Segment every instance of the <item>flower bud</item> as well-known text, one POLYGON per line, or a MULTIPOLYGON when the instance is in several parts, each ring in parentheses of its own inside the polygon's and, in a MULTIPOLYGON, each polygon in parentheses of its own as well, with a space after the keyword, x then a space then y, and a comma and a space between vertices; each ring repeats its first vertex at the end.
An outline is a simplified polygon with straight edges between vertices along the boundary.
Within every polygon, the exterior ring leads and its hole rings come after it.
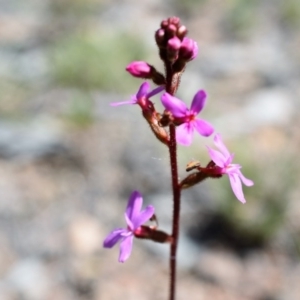
POLYGON ((185 37, 182 42, 181 45, 179 52, 179 55, 180 59, 183 59, 187 61, 193 60, 197 55, 198 53, 198 47, 197 42, 189 38, 185 37))
POLYGON ((176 34, 177 28, 174 24, 170 24, 166 29, 166 31, 169 37, 174 37, 176 34))
POLYGON ((175 51, 179 50, 181 46, 181 42, 179 38, 175 36, 176 37, 171 38, 168 42, 168 51, 175 51))
POLYGON ((187 28, 183 25, 181 25, 177 30, 177 36, 182 40, 185 36, 187 33, 187 28))
POLYGON ((180 22, 180 18, 175 16, 168 18, 168 20, 169 24, 173 24, 177 26, 179 26, 180 22))
POLYGON ((166 29, 169 24, 168 20, 163 20, 160 25, 162 27, 160 28, 166 29))
POLYGON ((180 39, 175 36, 173 38, 169 39, 167 47, 167 57, 169 61, 174 62, 178 57, 179 50, 181 45, 181 43, 180 39))
POLYGON ((165 31, 164 29, 160 29, 156 31, 155 34, 155 39, 158 46, 162 46, 164 45, 165 35, 165 31))
POLYGON ((132 76, 140 78, 151 78, 151 66, 147 63, 143 61, 133 61, 126 67, 126 71, 128 71, 132 76))

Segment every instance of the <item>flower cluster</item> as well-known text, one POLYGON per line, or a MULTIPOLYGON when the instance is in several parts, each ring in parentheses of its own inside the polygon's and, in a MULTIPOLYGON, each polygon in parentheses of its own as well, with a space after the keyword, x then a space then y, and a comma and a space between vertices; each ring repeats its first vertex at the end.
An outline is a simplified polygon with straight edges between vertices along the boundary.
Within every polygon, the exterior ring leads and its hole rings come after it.
MULTIPOLYGON (((186 36, 187 32, 186 27, 180 24, 179 18, 173 17, 161 22, 160 28, 156 31, 155 36, 156 43, 159 50, 159 55, 165 66, 165 74, 160 73, 155 67, 145 61, 133 61, 125 69, 133 76, 151 81, 157 86, 151 90, 150 84, 146 81, 141 84, 136 94, 126 101, 111 103, 112 107, 127 104, 136 104, 140 106, 143 116, 150 126, 157 139, 171 149, 175 144, 175 158, 176 156, 176 143, 186 146, 191 146, 195 132, 204 137, 209 137, 215 132, 212 125, 198 116, 206 104, 207 100, 207 93, 203 90, 197 90, 189 109, 185 102, 174 96, 178 88, 181 76, 187 64, 197 57, 198 51, 197 43, 186 36), (151 98, 161 93, 160 99, 164 109, 163 113, 157 111, 151 98)), ((173 236, 169 235, 150 226, 143 225, 154 217, 154 207, 150 205, 141 211, 143 199, 139 191, 134 191, 131 195, 126 209, 125 216, 127 227, 113 230, 105 239, 103 247, 110 248, 120 241, 119 263, 127 260, 131 252, 134 237, 148 239, 158 242, 172 242, 173 236)), ((231 187, 235 196, 242 203, 246 202, 241 185, 252 186, 253 182, 242 174, 240 165, 232 163, 234 156, 229 151, 223 142, 220 134, 214 134, 214 143, 218 150, 207 147, 211 161, 203 168, 199 162, 186 170, 197 170, 185 178, 178 186, 182 189, 187 188, 199 183, 207 178, 218 178, 228 174, 231 187)), ((177 180, 177 174, 173 179, 177 180)))

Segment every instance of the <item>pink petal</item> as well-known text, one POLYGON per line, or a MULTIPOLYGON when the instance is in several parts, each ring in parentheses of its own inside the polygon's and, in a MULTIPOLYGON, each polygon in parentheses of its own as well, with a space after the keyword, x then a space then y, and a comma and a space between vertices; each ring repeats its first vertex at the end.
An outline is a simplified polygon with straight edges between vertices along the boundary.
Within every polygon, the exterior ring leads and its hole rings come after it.
POLYGON ((154 89, 146 95, 147 97, 148 98, 149 98, 159 93, 165 89, 165 86, 160 86, 154 89))
POLYGON ((222 153, 209 147, 207 147, 209 154, 209 155, 211 159, 217 166, 221 168, 225 168, 226 166, 226 159, 222 153))
POLYGON ((206 137, 210 136, 214 131, 214 128, 208 122, 201 119, 197 119, 193 121, 193 125, 199 134, 206 137))
POLYGON ((137 100, 135 99, 130 100, 121 102, 116 102, 110 103, 110 105, 115 107, 117 106, 129 104, 136 104, 137 102, 137 100))
MULTIPOLYGON (((214 143, 219 150, 223 153, 225 157, 229 157, 230 156, 230 152, 229 151, 223 142, 220 134, 215 134, 214 139, 214 143)), ((233 155, 232 158, 233 160, 233 155)))
POLYGON ((124 262, 128 259, 131 253, 132 249, 133 239, 133 235, 130 235, 123 240, 120 245, 119 262, 123 263, 124 262))
POLYGON ((179 99, 170 95, 171 94, 165 93, 161 96, 161 100, 164 107, 169 111, 176 117, 184 117, 188 111, 188 109, 185 103, 179 99))
POLYGON ((133 228, 136 229, 149 220, 153 215, 155 210, 153 206, 152 205, 148 205, 138 216, 136 216, 132 222, 133 222, 133 228))
POLYGON ((246 200, 245 200, 242 188, 242 184, 238 174, 236 173, 231 173, 233 174, 229 174, 230 183, 233 191, 238 200, 242 202, 242 203, 246 203, 246 200))
POLYGON ((245 177, 239 169, 237 172, 237 173, 239 176, 244 185, 249 186, 253 186, 254 184, 255 183, 251 180, 245 177))
POLYGON ((193 45, 193 54, 191 58, 191 60, 196 58, 198 54, 199 48, 198 50, 198 45, 196 41, 192 41, 194 42, 193 45))
POLYGON ((177 127, 176 128, 176 142, 182 145, 187 146, 191 145, 193 137, 193 132, 194 130, 192 126, 191 127, 189 123, 184 123, 177 127))
POLYGON ((191 106, 191 111, 196 114, 197 114, 202 110, 205 105, 206 101, 206 96, 207 98, 206 92, 203 90, 201 90, 197 92, 194 97, 191 106))
POLYGON ((133 191, 129 198, 125 214, 131 222, 139 215, 140 211, 142 206, 143 200, 142 196, 139 191, 133 191))
MULTIPOLYGON (((227 166, 231 164, 233 160, 234 156, 234 154, 229 154, 228 158, 225 153, 223 153, 226 158, 226 163, 225 163, 227 166)), ((237 165, 235 165, 239 167, 237 168, 241 168, 241 166, 237 165)))
POLYGON ((136 98, 139 99, 147 94, 147 93, 150 88, 150 84, 147 82, 143 82, 145 83, 142 83, 136 95, 136 98))
POLYGON ((134 229, 133 220, 131 220, 128 216, 126 211, 124 215, 126 222, 127 226, 132 232, 134 229))
POLYGON ((237 164, 227 164, 228 160, 227 158, 226 163, 226 174, 231 174, 235 173, 238 174, 238 173, 241 168, 241 166, 237 164))
POLYGON ((103 243, 103 247, 106 248, 111 248, 121 239, 123 239, 123 234, 127 232, 127 230, 122 228, 120 228, 112 231, 106 238, 103 243))

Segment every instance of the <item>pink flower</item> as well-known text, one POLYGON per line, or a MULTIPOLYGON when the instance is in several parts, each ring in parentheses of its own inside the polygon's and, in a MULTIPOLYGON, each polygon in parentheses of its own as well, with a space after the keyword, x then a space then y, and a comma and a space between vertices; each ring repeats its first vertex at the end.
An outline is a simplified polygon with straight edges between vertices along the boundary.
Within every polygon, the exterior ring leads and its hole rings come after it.
POLYGON ((176 138, 177 142, 183 145, 188 146, 192 143, 193 134, 195 129, 201 136, 209 136, 213 133, 214 129, 208 122, 201 119, 197 118, 197 116, 201 111, 205 105, 206 99, 206 94, 204 90, 200 90, 195 95, 191 105, 191 109, 188 109, 185 103, 179 99, 165 92, 161 97, 161 101, 165 108, 173 114, 176 123, 181 123, 176 129, 176 138))
POLYGON ((127 207, 125 213, 125 219, 127 224, 127 228, 119 228, 112 231, 106 238, 103 243, 103 248, 112 248, 120 240, 120 245, 119 262, 124 262, 128 259, 130 255, 132 250, 133 238, 136 231, 140 232, 142 224, 146 222, 153 216, 154 212, 154 207, 150 205, 141 211, 143 200, 142 196, 138 191, 134 191, 131 195, 128 201, 127 207))
POLYGON ((143 82, 145 83, 142 83, 137 93, 131 97, 131 100, 129 100, 121 102, 116 102, 109 104, 112 106, 117 106, 127 104, 138 104, 142 107, 143 107, 147 106, 147 102, 150 98, 151 97, 157 94, 163 90, 164 88, 164 86, 160 86, 149 92, 150 88, 150 84, 147 82, 143 82))
POLYGON ((233 191, 238 200, 245 204, 246 201, 243 192, 242 187, 242 183, 247 186, 251 186, 254 184, 253 181, 244 177, 240 170, 242 167, 237 164, 232 164, 234 154, 230 154, 227 148, 224 144, 219 134, 214 135, 214 142, 215 146, 219 149, 219 151, 212 149, 208 147, 209 154, 213 162, 217 165, 219 174, 227 174, 229 177, 230 183, 233 191))

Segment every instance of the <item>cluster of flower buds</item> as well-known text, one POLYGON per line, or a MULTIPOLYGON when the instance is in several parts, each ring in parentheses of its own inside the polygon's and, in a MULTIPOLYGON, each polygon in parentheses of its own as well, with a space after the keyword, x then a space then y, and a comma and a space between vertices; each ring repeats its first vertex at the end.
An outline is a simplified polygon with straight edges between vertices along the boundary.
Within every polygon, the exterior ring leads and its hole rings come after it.
MULTIPOLYGON (((155 38, 159 51, 160 58, 164 62, 166 69, 170 68, 173 74, 181 73, 185 69, 186 63, 196 58, 198 51, 198 47, 196 41, 186 37, 187 32, 187 28, 180 23, 180 19, 175 16, 161 22, 160 28, 155 32, 155 38)), ((126 69, 132 76, 145 79, 149 79, 158 85, 165 85, 166 81, 165 77, 161 72, 157 71, 155 67, 148 63, 143 61, 134 61, 128 65, 126 69)))
POLYGON ((155 38, 159 51, 160 58, 164 61, 166 65, 171 64, 173 73, 179 73, 183 71, 187 62, 194 59, 198 53, 198 47, 196 42, 190 38, 186 37, 187 31, 186 27, 180 23, 180 19, 176 17, 172 17, 161 22, 161 27, 157 30, 155 34, 155 38))

